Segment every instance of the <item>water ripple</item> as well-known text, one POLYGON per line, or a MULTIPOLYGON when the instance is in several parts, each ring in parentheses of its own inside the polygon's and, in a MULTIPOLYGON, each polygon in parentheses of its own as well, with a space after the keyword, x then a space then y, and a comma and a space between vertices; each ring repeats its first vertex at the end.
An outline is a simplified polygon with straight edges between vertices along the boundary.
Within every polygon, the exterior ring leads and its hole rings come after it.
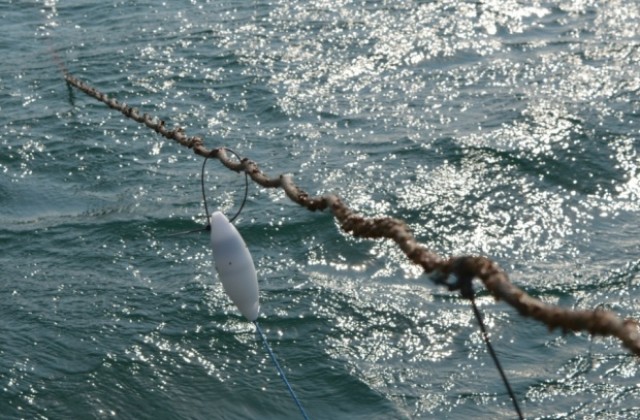
MULTIPOLYGON (((4 345, 0 349, 0 413, 28 418, 139 417, 169 418, 290 416, 294 409, 251 327, 241 319, 214 277, 204 235, 169 236, 203 225, 197 158, 64 86, 60 79, 59 64, 118 98, 205 137, 209 146, 227 145, 259 162, 268 174, 290 173, 311 193, 336 192, 366 216, 389 215, 405 219, 420 242, 442 255, 472 253, 494 257, 526 291, 546 302, 579 308, 607 307, 629 317, 638 313, 640 178, 639 141, 639 4, 630 0, 517 2, 319 0, 259 2, 61 2, 45 0, 0 5, 6 36, 0 42, 8 51, 1 65, 0 128, 0 230, 4 345)), ((512 417, 512 410, 488 357, 466 301, 431 286, 390 242, 357 240, 341 231, 329 214, 304 213, 279 192, 252 187, 238 227, 247 240, 259 270, 264 327, 299 395, 314 418, 512 417)), ((638 397, 635 362, 616 342, 575 334, 559 335, 515 314, 480 291, 478 299, 496 347, 529 418, 636 418, 638 397)), ((210 164, 206 178, 210 205, 228 212, 237 206, 241 177, 210 164)))

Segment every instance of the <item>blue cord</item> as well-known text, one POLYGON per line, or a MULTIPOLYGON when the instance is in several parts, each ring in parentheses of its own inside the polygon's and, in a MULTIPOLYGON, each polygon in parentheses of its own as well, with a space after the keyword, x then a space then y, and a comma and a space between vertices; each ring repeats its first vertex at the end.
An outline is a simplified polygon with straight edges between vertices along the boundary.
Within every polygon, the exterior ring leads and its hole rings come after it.
POLYGON ((284 372, 280 366, 270 346, 269 345, 265 336, 257 321, 254 321, 254 323, 267 351, 269 354, 279 374, 287 387, 290 394, 294 401, 298 407, 302 415, 305 420, 309 420, 309 418, 287 379, 284 372))

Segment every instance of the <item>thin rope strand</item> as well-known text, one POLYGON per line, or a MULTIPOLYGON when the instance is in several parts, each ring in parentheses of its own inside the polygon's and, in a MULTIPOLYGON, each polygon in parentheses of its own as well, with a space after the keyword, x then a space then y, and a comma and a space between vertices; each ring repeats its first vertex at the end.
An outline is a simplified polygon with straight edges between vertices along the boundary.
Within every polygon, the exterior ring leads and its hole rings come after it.
MULTIPOLYGON (((208 208, 206 195, 205 190, 205 169, 206 163, 210 156, 206 156, 202 165, 201 172, 201 190, 207 221, 207 225, 204 230, 210 230, 210 214, 208 208)), ((239 208, 232 218, 230 218, 229 221, 231 223, 238 217, 243 209, 246 202, 247 201, 249 184, 248 175, 245 171, 245 190, 244 194, 243 199, 239 208)), ((242 162, 242 158, 233 150, 227 147, 223 148, 235 155, 238 161, 242 162)))
MULTIPOLYGON (((229 221, 231 224, 240 214, 243 209, 247 199, 248 195, 248 190, 249 186, 248 175, 246 171, 245 172, 245 191, 243 199, 239 208, 235 215, 231 218, 230 217, 229 221)), ((227 147, 224 149, 232 153, 241 163, 243 160, 238 153, 237 153, 233 150, 227 147)))
POLYGON ((514 392, 511 387, 509 382, 490 341, 487 331, 479 310, 476 304, 473 295, 468 299, 470 299, 475 317, 479 325, 484 341, 504 384, 513 403, 519 419, 524 419, 523 415, 518 403, 514 392))
POLYGON ((254 324, 262 340, 264 345, 280 376, 283 380, 292 398, 296 404, 305 420, 310 420, 302 405, 292 388, 283 370, 279 364, 271 348, 268 343, 267 339, 257 321, 253 321, 254 324))
POLYGON ((206 228, 204 229, 210 229, 210 216, 207 203, 205 192, 205 180, 204 182, 205 174, 205 169, 206 163, 209 157, 207 156, 204 160, 202 165, 201 172, 201 187, 202 197, 206 215, 206 228))

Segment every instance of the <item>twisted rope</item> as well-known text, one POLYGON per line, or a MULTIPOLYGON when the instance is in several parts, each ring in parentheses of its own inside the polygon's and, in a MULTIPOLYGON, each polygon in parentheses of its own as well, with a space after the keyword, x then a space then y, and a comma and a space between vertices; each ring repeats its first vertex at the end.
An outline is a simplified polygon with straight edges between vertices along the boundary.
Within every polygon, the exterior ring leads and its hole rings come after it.
POLYGON ((507 275, 496 263, 485 257, 477 256, 465 256, 442 258, 418 243, 405 223, 401 220, 388 217, 366 218, 354 212, 337 195, 331 194, 312 196, 296 185, 289 174, 271 178, 261 171, 256 163, 246 158, 237 161, 229 158, 223 147, 210 150, 205 147, 202 137, 186 135, 180 126, 169 130, 163 121, 113 99, 70 74, 65 72, 66 82, 131 119, 143 124, 165 137, 193 150, 195 154, 205 157, 218 159, 224 166, 233 171, 246 173, 254 182, 266 188, 281 188, 292 201, 312 211, 329 209, 345 231, 356 237, 367 238, 384 238, 393 240, 410 261, 418 265, 438 284, 444 285, 451 290, 468 290, 473 279, 478 278, 496 299, 504 301, 516 309, 520 315, 532 318, 544 324, 551 330, 559 328, 565 333, 569 331, 586 331, 593 335, 612 336, 618 338, 626 348, 640 357, 640 332, 638 322, 632 319, 622 319, 611 312, 602 309, 588 310, 573 310, 547 304, 530 296, 521 289, 511 283, 507 275), (451 276, 456 276, 452 283, 451 276))

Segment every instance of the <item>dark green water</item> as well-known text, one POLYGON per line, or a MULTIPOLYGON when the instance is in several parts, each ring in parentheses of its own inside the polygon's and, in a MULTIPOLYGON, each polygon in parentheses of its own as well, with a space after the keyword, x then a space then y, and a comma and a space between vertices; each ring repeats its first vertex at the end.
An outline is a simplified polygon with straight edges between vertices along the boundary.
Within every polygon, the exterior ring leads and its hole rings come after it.
MULTIPOLYGON (((393 1, 65 1, 1 1, 0 6, 0 250, 0 418, 50 419, 91 418, 152 419, 280 419, 300 417, 253 329, 229 302, 214 274, 205 234, 171 236, 202 225, 204 212, 199 189, 201 159, 64 85, 59 65, 107 93, 202 136, 210 147, 226 145, 258 162, 268 174, 292 173, 300 186, 312 194, 334 191, 365 216, 392 215, 408 222, 419 241, 442 255, 483 254, 501 263, 514 282, 542 301, 577 308, 603 307, 639 319, 640 222, 640 5, 634 1, 393 1)), ((251 186, 247 204, 237 224, 251 251, 259 273, 263 326, 296 392, 313 419, 514 418, 512 406, 485 349, 468 302, 430 283, 391 243, 354 239, 342 233, 328 213, 311 213, 292 204, 282 193, 251 186)), ((640 413, 639 362, 614 340, 550 332, 479 290, 479 301, 495 345, 527 418, 637 418, 640 413)), ((244 179, 211 161, 206 178, 211 207, 230 213, 237 209, 244 179)))

